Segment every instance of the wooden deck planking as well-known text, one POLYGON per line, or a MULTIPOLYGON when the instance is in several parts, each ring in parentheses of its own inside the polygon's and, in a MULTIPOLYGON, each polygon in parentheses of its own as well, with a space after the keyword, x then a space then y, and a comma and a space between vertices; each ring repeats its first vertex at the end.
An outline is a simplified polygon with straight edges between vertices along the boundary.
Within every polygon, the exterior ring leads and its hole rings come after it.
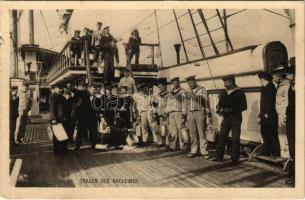
POLYGON ((50 187, 180 187, 178 188, 187 187, 287 187, 284 183, 284 176, 279 167, 269 165, 256 162, 247 162, 247 158, 241 158, 242 163, 238 166, 231 166, 229 159, 227 155, 225 163, 215 163, 203 160, 199 157, 191 159, 187 158, 185 154, 181 154, 178 152, 168 152, 152 147, 144 148, 137 151, 116 151, 102 152, 90 149, 83 149, 79 151, 73 151, 60 155, 55 155, 52 151, 52 145, 48 138, 46 130, 47 128, 46 124, 35 124, 28 125, 25 139, 28 144, 19 146, 11 155, 12 160, 19 158, 23 160, 23 166, 20 173, 28 175, 27 181, 16 185, 21 186, 50 187), (96 179, 109 178, 110 180, 118 178, 121 179, 138 179, 139 183, 112 183, 80 183, 81 178, 86 179, 96 179))

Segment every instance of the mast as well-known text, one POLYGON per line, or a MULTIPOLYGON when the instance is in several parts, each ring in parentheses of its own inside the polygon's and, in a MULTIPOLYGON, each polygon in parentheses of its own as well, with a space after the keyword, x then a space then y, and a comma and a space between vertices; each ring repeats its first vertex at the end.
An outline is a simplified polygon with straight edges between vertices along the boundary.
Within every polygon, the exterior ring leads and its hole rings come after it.
POLYGON ((11 38, 11 43, 12 49, 11 54, 12 72, 12 77, 18 77, 18 18, 17 20, 18 11, 16 10, 12 10, 11 13, 11 18, 13 27, 12 28, 10 36, 11 38))
MULTIPOLYGON (((227 16, 226 9, 223 9, 223 16, 224 22, 224 26, 228 33, 227 19, 227 16)), ((226 50, 227 51, 229 51, 229 44, 227 38, 225 38, 226 50)))
POLYGON ((158 22, 157 13, 155 9, 154 12, 155 17, 157 32, 158 42, 159 46, 158 47, 160 58, 160 62, 162 68, 163 66, 163 61, 162 56, 161 45, 160 41, 159 26, 158 22))
POLYGON ((33 10, 29 10, 29 42, 32 46, 34 43, 34 15, 33 10))

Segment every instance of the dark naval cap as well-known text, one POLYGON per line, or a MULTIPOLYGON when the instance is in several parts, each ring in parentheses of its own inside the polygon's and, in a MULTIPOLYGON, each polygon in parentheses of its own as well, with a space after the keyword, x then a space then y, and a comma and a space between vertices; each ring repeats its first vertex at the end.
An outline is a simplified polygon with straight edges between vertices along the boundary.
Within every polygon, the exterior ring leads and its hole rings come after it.
POLYGON ((17 86, 11 86, 10 89, 15 90, 19 89, 18 88, 17 86))
POLYGON ((259 72, 258 75, 259 80, 260 79, 264 79, 269 81, 272 80, 272 77, 270 73, 266 72, 259 72))
POLYGON ((104 27, 104 30, 109 30, 109 28, 111 27, 108 26, 104 27))
POLYGON ((163 85, 163 86, 167 85, 167 79, 166 78, 162 78, 158 80, 158 85, 163 85))
POLYGON ((286 69, 284 66, 281 65, 279 66, 272 71, 271 72, 272 75, 284 73, 286 69))
POLYGON ((82 86, 84 87, 88 87, 89 84, 87 83, 83 83, 82 86))
POLYGON ((191 75, 191 76, 186 77, 186 81, 191 81, 195 80, 196 75, 195 77, 195 75, 191 75))
POLYGON ((96 23, 102 25, 103 23, 99 21, 96 23))
POLYGON ((223 76, 222 79, 224 81, 235 81, 235 77, 234 74, 228 74, 230 75, 223 76))
POLYGON ((75 33, 80 33, 82 31, 78 30, 75 30, 75 33))
POLYGON ((175 82, 180 82, 180 81, 179 77, 176 77, 172 78, 170 82, 172 83, 175 82))

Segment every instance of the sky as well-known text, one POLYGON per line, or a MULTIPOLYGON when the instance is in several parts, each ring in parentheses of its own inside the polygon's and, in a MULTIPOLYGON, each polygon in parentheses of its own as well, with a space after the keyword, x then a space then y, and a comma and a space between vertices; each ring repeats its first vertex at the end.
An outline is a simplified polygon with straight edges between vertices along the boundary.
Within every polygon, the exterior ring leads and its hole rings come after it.
MULTIPOLYGON (((59 17, 56 10, 34 10, 35 32, 35 43, 40 45, 40 47, 51 49, 59 52, 71 37, 76 29, 83 30, 84 26, 95 30, 95 25, 97 21, 102 21, 104 26, 110 26, 110 31, 115 38, 123 40, 118 46, 121 58, 124 58, 124 50, 122 42, 127 42, 132 28, 138 28, 141 36, 144 43, 158 43, 157 25, 154 10, 143 10, 74 10, 69 26, 69 34, 60 33, 59 28, 59 17), (141 21, 143 22, 136 26, 141 21), (147 19, 142 21, 145 17, 147 19)), ((283 10, 272 10, 284 16, 277 15, 263 10, 246 10, 228 18, 228 32, 234 48, 235 49, 250 45, 263 44, 270 41, 281 41, 286 45, 288 49, 291 48, 291 31, 289 27, 289 20, 283 10)), ((161 47, 155 50, 155 54, 158 55, 156 61, 160 63, 162 57, 163 65, 171 65, 176 64, 176 57, 173 45, 181 42, 179 34, 172 10, 156 10, 161 47), (162 25, 169 24, 166 26, 162 25)), ((184 39, 194 38, 195 34, 190 18, 186 10, 176 10, 182 35, 184 39)), ((29 39, 28 28, 28 11, 25 11, 20 20, 20 44, 28 43, 29 39)), ((201 58, 201 55, 198 43, 196 39, 191 39, 185 43, 189 60, 201 58)), ((217 10, 203 10, 206 19, 212 18, 207 21, 210 30, 214 30, 222 26, 218 17, 213 17, 217 10)), ((214 42, 220 42, 215 45, 222 54, 226 51, 225 45, 223 28, 211 33, 214 42)), ((214 55, 214 51, 211 44, 208 34, 200 37, 206 55, 210 56, 214 55)), ((206 31, 197 12, 194 9, 194 20, 197 25, 198 33, 203 35, 206 31)), ((149 55, 151 50, 147 48, 142 48, 141 53, 140 62, 147 63, 151 62, 149 55)), ((242 10, 227 10, 228 15, 242 10)), ((185 54, 182 50, 181 55, 182 62, 186 60, 185 54)))

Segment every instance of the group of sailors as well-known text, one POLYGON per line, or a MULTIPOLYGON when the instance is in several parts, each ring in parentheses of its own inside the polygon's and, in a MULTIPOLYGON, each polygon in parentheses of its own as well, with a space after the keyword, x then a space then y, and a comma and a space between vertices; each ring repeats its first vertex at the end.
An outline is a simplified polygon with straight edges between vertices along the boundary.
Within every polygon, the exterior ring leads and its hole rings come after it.
MULTIPOLYGON (((96 22, 96 30, 94 31, 86 27, 83 30, 83 36, 80 36, 81 30, 75 30, 74 35, 71 39, 69 44, 69 48, 71 52, 72 64, 76 66, 84 66, 87 61, 92 65, 97 66, 100 72, 104 74, 104 79, 109 85, 113 79, 114 75, 114 59, 117 65, 119 65, 119 54, 117 44, 118 40, 111 35, 109 26, 102 28, 103 24, 102 22, 96 22), (84 51, 85 43, 87 43, 88 59, 86 59, 86 52, 84 51), (102 67, 102 62, 103 63, 103 70, 102 67)), ((135 58, 135 64, 139 64, 140 46, 141 42, 141 38, 137 29, 131 30, 131 35, 127 43, 124 45, 125 49, 127 67, 130 68, 131 62, 134 56, 135 58)))
MULTIPOLYGON (((247 103, 246 96, 243 90, 237 86, 234 75, 223 76, 224 88, 220 94, 218 103, 216 107, 216 113, 222 116, 222 120, 216 142, 216 152, 213 156, 208 153, 207 127, 213 123, 207 90, 198 84, 195 76, 186 77, 188 88, 182 88, 179 77, 171 78, 169 85, 166 79, 159 79, 157 83, 158 93, 154 94, 149 86, 144 84, 136 84, 130 71, 127 67, 117 87, 115 84, 93 85, 84 84, 74 87, 69 83, 64 87, 58 84, 53 86, 52 93, 49 98, 50 118, 50 123, 54 125, 61 122, 69 138, 68 142, 60 142, 53 136, 54 152, 61 152, 67 149, 67 143, 75 145, 75 150, 80 150, 83 140, 88 139, 93 149, 98 144, 107 144, 113 146, 125 145, 128 137, 139 147, 146 146, 151 143, 157 143, 159 147, 166 147, 166 151, 180 151, 190 158, 200 156, 204 159, 216 162, 222 162, 229 133, 231 132, 231 160, 233 165, 238 165, 240 157, 240 139, 242 119, 242 112, 247 110, 247 103), (186 132, 189 139, 185 139, 186 132)), ((295 66, 276 68, 272 73, 262 72, 258 74, 261 85, 260 111, 257 120, 261 127, 261 134, 263 141, 263 146, 258 154, 265 156, 280 157, 281 151, 279 139, 279 134, 286 134, 289 148, 289 152, 292 165, 290 176, 286 183, 294 184, 295 136, 295 90, 294 86, 295 66)), ((31 100, 26 95, 29 86, 25 83, 21 88, 19 96, 15 87, 11 87, 11 113, 10 117, 11 127, 11 142, 22 144, 29 112, 31 108, 31 100)))

